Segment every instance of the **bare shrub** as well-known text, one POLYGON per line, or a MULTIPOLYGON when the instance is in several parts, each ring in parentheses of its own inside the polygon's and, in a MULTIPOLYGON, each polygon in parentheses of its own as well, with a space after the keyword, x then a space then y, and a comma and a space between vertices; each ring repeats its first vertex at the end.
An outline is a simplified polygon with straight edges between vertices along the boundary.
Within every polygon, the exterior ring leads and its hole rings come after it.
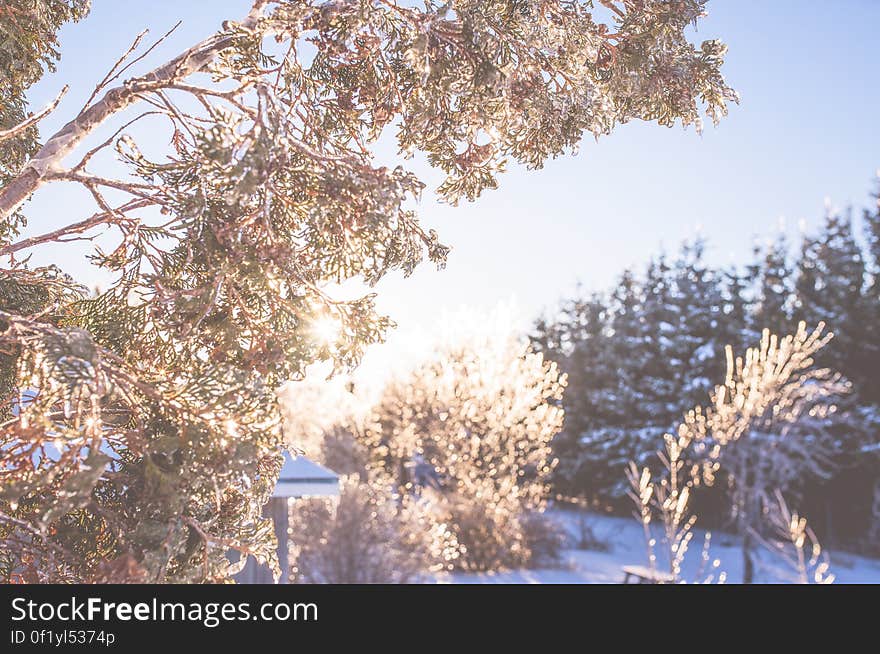
POLYGON ((528 567, 534 568, 559 566, 562 559, 561 552, 569 543, 569 536, 562 526, 545 513, 537 511, 531 511, 523 514, 520 520, 524 541, 529 554, 528 567))
POLYGON ((442 505, 443 513, 455 535, 462 555, 457 559, 455 568, 467 572, 482 572, 527 566, 531 558, 522 526, 519 507, 511 507, 509 502, 479 502, 468 496, 446 497, 442 505))
POLYGON ((576 516, 575 521, 576 536, 574 541, 574 545, 577 549, 604 552, 610 550, 610 546, 607 541, 596 534, 594 526, 594 517, 583 511, 579 511, 576 516))
POLYGON ((393 496, 388 485, 380 482, 363 483, 355 476, 343 479, 341 494, 338 499, 311 499, 294 502, 291 511, 291 581, 303 583, 371 584, 376 583, 414 583, 424 580, 428 574, 446 568, 457 553, 457 547, 442 523, 432 518, 423 505, 410 499, 393 496))

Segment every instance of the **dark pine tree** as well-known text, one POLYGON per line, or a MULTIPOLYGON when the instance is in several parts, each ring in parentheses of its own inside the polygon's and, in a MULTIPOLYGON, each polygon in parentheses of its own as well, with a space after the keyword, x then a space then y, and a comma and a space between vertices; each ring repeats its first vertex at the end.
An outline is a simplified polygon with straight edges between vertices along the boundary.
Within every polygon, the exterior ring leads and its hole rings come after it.
POLYGON ((803 320, 812 325, 823 320, 836 337, 822 353, 820 363, 840 372, 854 382, 857 389, 863 386, 863 381, 874 373, 865 366, 864 348, 866 327, 864 323, 864 305, 862 294, 866 276, 866 268, 861 250, 855 239, 850 213, 840 214, 828 211, 822 230, 815 236, 805 236, 797 272, 794 314, 796 320, 803 320))
POLYGON ((722 295, 722 313, 719 325, 720 339, 725 345, 730 345, 736 352, 740 352, 759 340, 760 334, 756 334, 751 328, 749 290, 752 285, 752 280, 749 269, 744 272, 733 266, 724 269, 717 272, 722 295))
MULTIPOLYGON (((705 403, 711 385, 724 375, 724 346, 731 345, 738 353, 758 342, 765 328, 776 334, 792 333, 801 319, 811 325, 823 320, 836 335, 817 363, 842 373, 853 382, 853 392, 839 402, 834 425, 839 451, 832 453, 838 470, 831 479, 806 479, 793 491, 800 495, 798 507, 809 515, 828 546, 838 538, 853 543, 869 531, 873 497, 880 497, 880 449, 876 444, 880 427, 880 197, 875 195, 874 204, 864 215, 866 249, 859 248, 849 216, 829 214, 819 234, 805 236, 799 256, 794 257, 783 233, 755 248, 752 262, 743 268, 708 266, 703 239, 684 243, 672 264, 663 255, 653 258, 642 276, 626 270, 608 295, 579 295, 565 303, 556 318, 537 322, 533 346, 560 364, 570 380, 564 397, 565 427, 552 445, 560 461, 554 482, 556 492, 619 506, 627 491, 622 471, 629 460, 651 465, 665 433, 673 430, 685 410, 705 403)), ((706 526, 717 526, 729 507, 723 469, 714 488, 702 488, 694 497, 706 526)), ((876 516, 875 532, 880 534, 880 515, 876 516)))
POLYGON ((755 337, 752 342, 758 342, 763 329, 768 329, 774 334, 783 334, 793 332, 796 324, 791 315, 794 292, 794 274, 791 267, 788 241, 784 233, 780 231, 774 240, 767 243, 764 247, 756 246, 754 250, 754 259, 749 271, 754 287, 754 296, 748 329, 755 337))
POLYGON ((862 310, 864 332, 863 336, 864 366, 867 374, 862 381, 861 395, 866 402, 876 406, 880 405, 880 179, 878 179, 878 186, 872 198, 872 208, 864 210, 863 219, 867 244, 866 268, 869 275, 869 280, 864 293, 862 310))
POLYGON ((826 535, 826 542, 833 545, 836 538, 853 536, 851 525, 863 526, 870 508, 869 495, 877 472, 866 469, 864 451, 866 444, 876 440, 878 426, 868 398, 876 381, 877 371, 870 366, 870 302, 863 293, 866 289, 866 268, 863 254, 855 238, 850 212, 844 214, 828 211, 822 228, 817 235, 804 237, 797 273, 794 318, 812 324, 823 320, 835 337, 817 358, 817 364, 839 372, 852 382, 852 391, 840 404, 841 419, 836 429, 839 436, 838 449, 834 457, 838 467, 838 473, 824 485, 809 487, 804 509, 824 518, 820 526, 826 535))
POLYGON ((688 408, 705 402, 717 378, 723 373, 724 349, 727 344, 720 326, 724 301, 719 275, 705 263, 705 239, 699 238, 691 242, 683 243, 673 270, 675 288, 671 303, 676 319, 674 337, 668 360, 670 371, 678 386, 679 392, 675 414, 677 420, 688 408))
POLYGON ((657 426, 661 435, 680 417, 681 409, 680 391, 674 376, 670 374, 670 355, 675 349, 675 340, 678 334, 677 313, 673 300, 674 280, 665 256, 661 255, 649 264, 643 285, 641 332, 641 377, 644 388, 643 395, 644 427, 657 426))
POLYGON ((631 270, 625 270, 612 293, 606 319, 608 327, 606 346, 602 350, 602 367, 608 370, 607 380, 595 392, 595 406, 599 407, 593 419, 587 423, 578 441, 580 450, 579 465, 583 476, 589 475, 589 493, 596 497, 623 497, 623 479, 620 475, 631 457, 642 450, 633 426, 645 422, 645 389, 642 364, 644 338, 643 334, 641 290, 637 278, 631 270))
POLYGON ((583 435, 605 424, 607 420, 607 409, 602 403, 607 400, 616 381, 616 369, 610 354, 610 341, 607 331, 608 309, 606 299, 601 294, 593 294, 585 298, 576 297, 565 302, 557 318, 553 320, 543 319, 537 322, 531 339, 534 348, 559 364, 569 377, 563 401, 565 412, 564 427, 552 442, 553 452, 560 463, 554 471, 553 488, 560 495, 596 499, 598 492, 596 463, 590 452, 581 442, 583 435))

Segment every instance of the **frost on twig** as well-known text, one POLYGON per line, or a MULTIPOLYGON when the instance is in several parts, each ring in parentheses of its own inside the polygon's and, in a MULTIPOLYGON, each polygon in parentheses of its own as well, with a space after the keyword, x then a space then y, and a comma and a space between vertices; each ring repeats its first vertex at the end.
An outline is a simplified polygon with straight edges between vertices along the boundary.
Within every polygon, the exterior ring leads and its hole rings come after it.
MULTIPOLYGON (((652 528, 655 519, 660 522, 661 542, 669 574, 677 581, 681 579, 681 566, 692 539, 697 516, 690 510, 691 494, 700 485, 711 484, 724 461, 724 454, 748 438, 753 431, 778 431, 783 439, 799 421, 832 409, 829 403, 848 387, 839 376, 828 370, 814 367, 814 356, 831 338, 821 323, 811 332, 801 322, 796 333, 780 338, 764 331, 760 345, 747 351, 744 357, 734 357, 731 349, 727 347, 727 373, 724 383, 715 388, 708 408, 697 407, 686 414, 675 435, 667 434, 664 438, 665 447, 659 454, 662 467, 657 475, 647 467, 640 469, 632 462, 629 467, 630 495, 636 506, 636 517, 644 526, 650 566, 657 566, 657 541, 652 528)), ((735 468, 731 483, 746 487, 747 482, 735 468)))

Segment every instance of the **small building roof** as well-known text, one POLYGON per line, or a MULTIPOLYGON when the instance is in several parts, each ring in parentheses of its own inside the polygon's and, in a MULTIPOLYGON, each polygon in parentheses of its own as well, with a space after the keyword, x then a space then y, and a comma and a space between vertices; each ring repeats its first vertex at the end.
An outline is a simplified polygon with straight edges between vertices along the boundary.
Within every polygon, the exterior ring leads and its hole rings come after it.
POLYGON ((302 497, 339 496, 339 476, 332 471, 302 456, 293 457, 289 453, 284 452, 284 461, 277 484, 273 493, 273 497, 302 497))

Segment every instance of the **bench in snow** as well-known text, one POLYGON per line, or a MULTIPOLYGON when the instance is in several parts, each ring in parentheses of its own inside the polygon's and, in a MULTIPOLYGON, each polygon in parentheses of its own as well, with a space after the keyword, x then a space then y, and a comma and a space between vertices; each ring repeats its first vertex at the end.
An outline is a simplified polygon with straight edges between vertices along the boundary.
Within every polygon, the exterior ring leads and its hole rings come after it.
POLYGON ((671 574, 642 566, 623 566, 624 577, 623 584, 633 583, 640 584, 653 584, 674 583, 674 579, 671 574), (633 579, 632 583, 629 579, 633 579))

